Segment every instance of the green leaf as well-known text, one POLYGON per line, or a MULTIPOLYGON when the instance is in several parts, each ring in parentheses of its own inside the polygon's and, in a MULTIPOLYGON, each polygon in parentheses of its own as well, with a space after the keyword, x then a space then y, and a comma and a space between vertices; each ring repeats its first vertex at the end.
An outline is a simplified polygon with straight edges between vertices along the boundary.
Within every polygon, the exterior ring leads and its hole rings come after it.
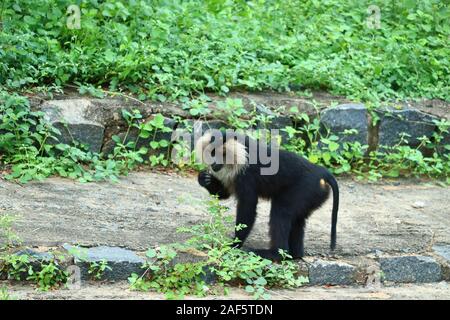
POLYGON ((267 284, 267 280, 263 277, 259 277, 258 279, 254 281, 254 285, 255 284, 262 286, 265 286, 267 284))
POLYGON ((146 253, 146 255, 148 258, 152 258, 156 257, 157 253, 155 249, 148 249, 146 253))
POLYGON ((249 285, 248 284, 245 288, 245 291, 249 293, 253 293, 255 292, 255 288, 253 286, 249 285))
POLYGON ((153 149, 157 149, 159 146, 159 142, 155 141, 151 141, 150 143, 150 147, 153 149))
POLYGON ((328 146, 329 150, 332 152, 333 152, 339 149, 339 144, 335 142, 331 141, 330 142, 328 146))

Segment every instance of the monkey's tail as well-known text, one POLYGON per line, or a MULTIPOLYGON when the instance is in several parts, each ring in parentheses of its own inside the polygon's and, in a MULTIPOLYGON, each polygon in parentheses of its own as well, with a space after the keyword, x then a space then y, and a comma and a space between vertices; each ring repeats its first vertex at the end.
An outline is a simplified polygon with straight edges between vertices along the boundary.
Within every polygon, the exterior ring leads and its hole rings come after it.
POLYGON ((338 214, 339 202, 339 190, 337 182, 334 177, 331 173, 327 172, 328 173, 324 176, 326 181, 330 186, 332 190, 333 196, 332 218, 331 231, 331 242, 330 246, 331 250, 334 250, 336 246, 336 242, 337 232, 336 230, 338 214))

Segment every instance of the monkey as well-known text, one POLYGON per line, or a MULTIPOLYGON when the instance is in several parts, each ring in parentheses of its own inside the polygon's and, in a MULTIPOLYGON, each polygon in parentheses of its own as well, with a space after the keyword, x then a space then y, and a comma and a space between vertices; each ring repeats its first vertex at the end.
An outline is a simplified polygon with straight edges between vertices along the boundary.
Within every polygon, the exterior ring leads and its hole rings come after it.
POLYGON ((336 246, 336 230, 339 202, 339 190, 337 182, 332 174, 324 167, 312 163, 303 157, 295 153, 263 144, 257 139, 252 138, 244 134, 238 134, 216 130, 208 130, 195 143, 195 154, 197 159, 207 165, 207 169, 199 172, 198 177, 198 183, 220 199, 227 199, 233 194, 237 200, 236 226, 244 224, 247 228, 236 228, 235 237, 238 241, 237 247, 241 248, 248 236, 254 224, 257 214, 256 209, 259 198, 270 200, 271 204, 269 225, 270 249, 248 249, 261 257, 277 261, 282 259, 279 249, 283 250, 295 259, 304 257, 304 246, 305 224, 310 215, 328 199, 331 187, 333 198, 331 225, 331 237, 330 250, 334 250, 336 246), (268 156, 278 155, 278 169, 275 173, 263 175, 261 170, 268 167, 267 163, 263 162, 259 151, 263 145, 266 149, 268 156), (209 161, 204 160, 209 151, 209 161), (253 160, 249 162, 251 155, 250 150, 253 154, 253 160))

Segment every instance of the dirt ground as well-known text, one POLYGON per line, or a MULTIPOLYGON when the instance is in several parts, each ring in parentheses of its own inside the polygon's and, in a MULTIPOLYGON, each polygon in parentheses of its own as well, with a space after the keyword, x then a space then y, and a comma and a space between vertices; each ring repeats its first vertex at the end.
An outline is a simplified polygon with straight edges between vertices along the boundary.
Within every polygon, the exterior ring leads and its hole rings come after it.
MULTIPOLYGON (((406 284, 387 287, 376 288, 352 287, 305 287, 294 290, 270 290, 271 299, 284 300, 307 300, 311 299, 318 300, 413 300, 417 299, 424 300, 450 300, 450 284, 446 282, 429 284, 406 284)), ((139 300, 150 299, 155 300, 164 299, 164 295, 151 292, 140 292, 130 290, 128 282, 120 282, 112 284, 103 284, 96 282, 90 282, 82 285, 80 289, 74 290, 63 289, 44 292, 37 291, 34 287, 27 285, 7 285, 8 291, 12 299, 53 300, 53 299, 64 300, 72 299, 81 300, 100 300, 124 300, 128 299, 133 300, 139 300)), ((220 300, 251 299, 251 296, 241 289, 233 288, 227 296, 212 296, 210 295, 202 299, 213 300, 220 300)), ((186 299, 199 299, 195 297, 186 297, 186 299)), ((0 288, 4 285, 0 280, 0 288)))
MULTIPOLYGON (((185 235, 176 233, 177 227, 195 224, 207 218, 204 201, 208 197, 207 191, 200 187, 194 177, 145 172, 137 172, 120 179, 119 183, 94 183, 84 184, 66 179, 53 178, 40 182, 33 182, 23 186, 16 183, 0 180, 0 212, 16 215, 18 219, 16 228, 19 235, 27 245, 51 247, 67 243, 90 246, 101 245, 119 246, 142 251, 153 245, 183 240, 185 235)), ((339 179, 341 197, 338 224, 338 247, 337 254, 354 256, 373 252, 377 250, 388 253, 415 253, 429 250, 434 243, 450 243, 450 209, 448 205, 450 189, 419 181, 400 181, 369 184, 346 179, 339 179)), ((305 247, 308 255, 324 255, 329 253, 329 237, 331 217, 331 198, 324 206, 313 214, 307 226, 305 247)), ((269 203, 261 200, 258 210, 259 214, 256 225, 247 244, 253 247, 267 246, 269 203)), ((234 215, 235 205, 233 200, 226 200, 226 204, 230 206, 230 214, 234 215)))

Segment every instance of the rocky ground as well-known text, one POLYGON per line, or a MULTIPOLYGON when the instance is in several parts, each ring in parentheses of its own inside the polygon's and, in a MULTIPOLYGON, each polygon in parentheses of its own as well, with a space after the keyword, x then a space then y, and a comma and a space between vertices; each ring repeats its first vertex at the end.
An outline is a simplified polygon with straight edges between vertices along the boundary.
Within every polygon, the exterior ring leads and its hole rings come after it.
MULTIPOLYGON (((331 215, 331 200, 311 217, 307 226, 306 239, 307 260, 311 279, 318 279, 315 287, 302 288, 295 291, 280 291, 272 297, 301 299, 306 298, 329 299, 355 299, 450 298, 449 283, 440 281, 447 279, 450 256, 450 210, 448 206, 450 190, 425 181, 397 181, 372 184, 359 182, 349 179, 340 179, 341 201, 338 226, 338 249, 332 257, 328 250, 331 215), (386 286, 376 289, 365 288, 360 284, 367 281, 368 273, 363 273, 363 280, 350 281, 358 277, 359 267, 370 265, 374 260, 387 278, 386 286), (327 272, 333 280, 326 279, 324 283, 351 284, 360 286, 343 288, 339 287, 324 288, 321 281, 327 272), (431 284, 408 284, 389 286, 389 281, 393 283, 410 282, 435 282, 431 284), (335 261, 333 265, 328 265, 329 261, 335 261)), ((195 224, 207 218, 204 201, 208 198, 207 192, 198 185, 194 177, 159 173, 137 172, 121 179, 119 183, 95 183, 83 184, 66 179, 54 178, 25 185, 0 180, 0 213, 8 213, 17 216, 16 230, 26 245, 40 251, 66 243, 92 247, 101 245, 123 247, 139 253, 154 245, 183 240, 185 236, 176 232, 177 227, 195 224)), ((124 290, 119 283, 102 286, 96 283, 84 286, 81 291, 65 290, 43 294, 34 292, 31 287, 14 285, 12 293, 24 298, 80 298, 84 297, 115 298, 157 298, 157 295, 145 295, 124 290)), ((262 200, 258 207, 259 217, 248 244, 253 247, 267 247, 269 203, 262 200)), ((234 214, 234 200, 228 200, 230 215, 234 214)), ((229 298, 240 297, 243 293, 235 292, 229 298)))

